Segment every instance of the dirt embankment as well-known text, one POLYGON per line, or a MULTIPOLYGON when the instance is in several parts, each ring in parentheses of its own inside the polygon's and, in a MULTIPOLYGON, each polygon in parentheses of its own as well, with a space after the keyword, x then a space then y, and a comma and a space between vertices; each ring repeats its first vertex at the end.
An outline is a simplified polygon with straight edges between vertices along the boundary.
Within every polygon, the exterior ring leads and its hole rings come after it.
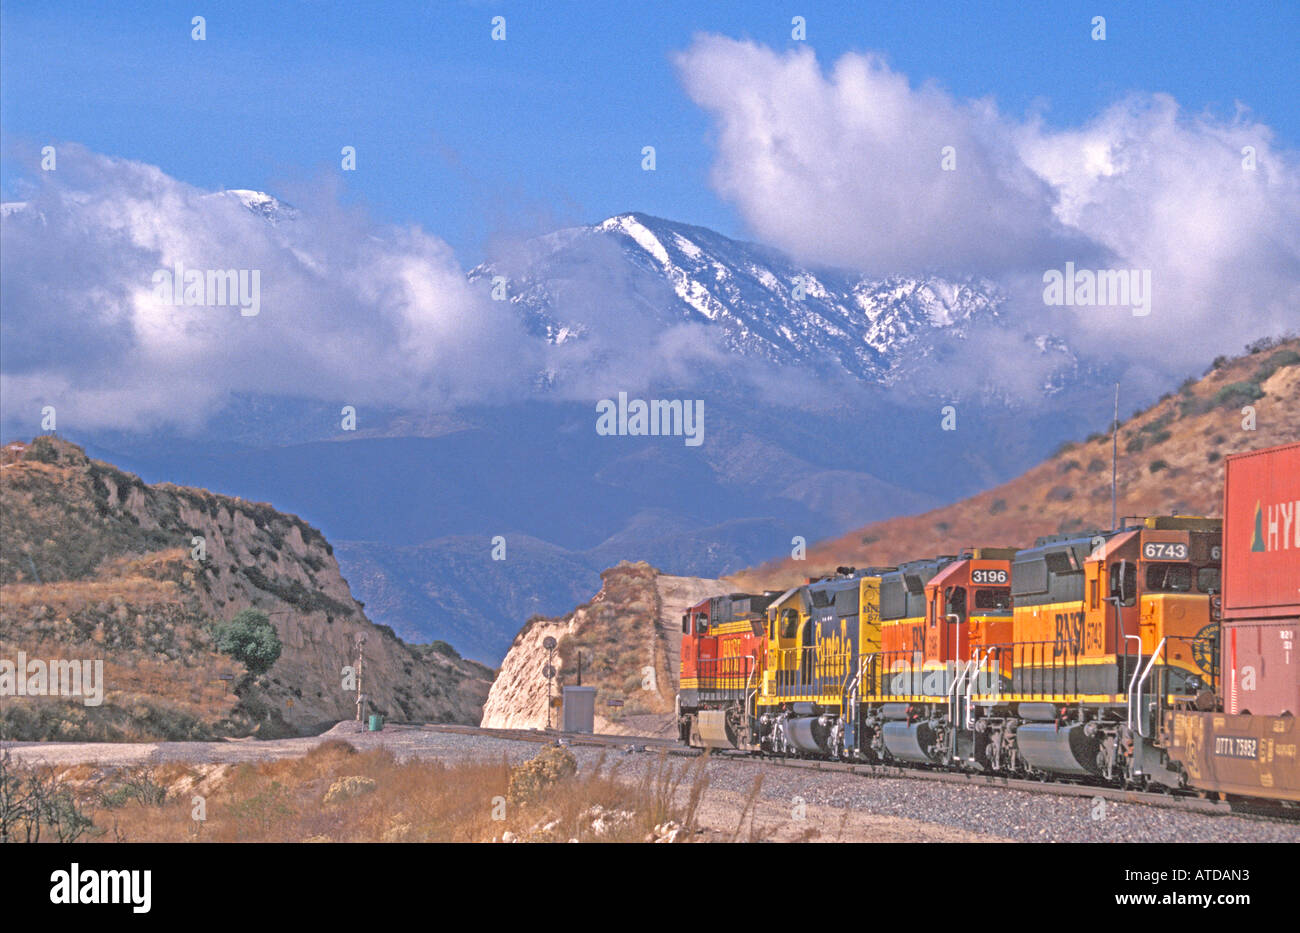
POLYGON ((104 660, 106 694, 100 707, 55 697, 5 698, 6 738, 203 739, 224 735, 304 733, 355 714, 355 691, 345 684, 343 668, 355 662, 357 637, 365 636, 365 686, 373 711, 395 719, 476 723, 492 677, 489 668, 422 646, 408 645, 367 618, 340 573, 332 547, 315 527, 268 505, 169 484, 147 485, 135 476, 90 458, 77 446, 53 437, 39 437, 28 447, 7 446, 0 478, 0 658, 87 658, 104 660), (216 651, 211 628, 250 607, 266 612, 282 644, 282 654, 266 675, 248 679, 243 665, 216 651))

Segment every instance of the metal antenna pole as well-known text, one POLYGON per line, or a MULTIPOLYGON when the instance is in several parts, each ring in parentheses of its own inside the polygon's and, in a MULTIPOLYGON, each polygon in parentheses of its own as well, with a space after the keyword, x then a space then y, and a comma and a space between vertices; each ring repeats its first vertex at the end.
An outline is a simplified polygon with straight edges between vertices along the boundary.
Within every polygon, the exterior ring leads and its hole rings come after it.
POLYGON ((1112 531, 1117 530, 1117 446, 1118 422, 1119 382, 1115 386, 1114 418, 1113 422, 1112 441, 1112 531))
POLYGON ((363 707, 364 703, 363 680, 364 648, 365 636, 358 636, 357 641, 358 658, 357 663, 356 686, 357 693, 356 700, 356 721, 360 724, 363 720, 363 707))

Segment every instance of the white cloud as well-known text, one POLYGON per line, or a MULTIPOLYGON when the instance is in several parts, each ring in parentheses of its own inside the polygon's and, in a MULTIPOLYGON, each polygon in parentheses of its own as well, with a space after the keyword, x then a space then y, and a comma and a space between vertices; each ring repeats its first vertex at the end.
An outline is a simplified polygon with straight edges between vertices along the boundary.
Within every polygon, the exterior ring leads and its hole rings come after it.
POLYGON ((45 173, 21 210, 9 211, 3 220, 3 362, 0 383, 6 423, 35 424, 42 405, 55 405, 62 427, 198 426, 234 392, 260 393, 360 405, 429 407, 510 397, 524 391, 543 362, 511 311, 470 288, 447 244, 417 229, 380 228, 342 212, 328 196, 291 222, 269 223, 232 196, 205 192, 171 178, 157 168, 64 145, 57 173, 45 173), (242 316, 238 307, 175 307, 155 300, 152 275, 179 262, 189 269, 259 270, 262 308, 257 316, 242 316))
POLYGON ((1121 100, 1080 128, 1054 132, 1035 120, 1010 120, 989 100, 962 101, 933 85, 914 86, 875 55, 850 53, 824 71, 809 48, 783 54, 752 43, 701 35, 676 61, 687 94, 714 117, 717 144, 712 184, 736 205, 756 235, 806 261, 877 271, 972 273, 992 277, 1013 297, 1003 310, 1020 333, 1057 333, 1091 359, 1115 362, 1138 383, 1167 384, 1167 374, 1185 374, 1218 353, 1238 352, 1246 341, 1300 325, 1300 172, 1295 154, 1274 147, 1271 131, 1240 110, 1232 119, 1185 115, 1167 94, 1137 95, 1121 100), (1151 269, 1154 305, 1146 318, 1113 308, 1045 308, 1041 274, 1069 260, 1079 268, 1151 269), (956 147, 956 171, 941 171, 940 150, 956 147), (1258 169, 1242 168, 1244 146, 1254 146, 1258 169))
POLYGON ((1010 129, 987 101, 958 102, 935 86, 914 87, 875 55, 846 54, 825 74, 809 47, 785 55, 752 43, 704 35, 676 60, 691 99, 715 116, 718 154, 712 179, 719 192, 737 203, 757 235, 804 261, 879 273, 920 272, 940 266, 952 272, 1029 267, 1053 245, 1069 239, 1066 230, 1052 217, 1048 185, 1015 158, 1010 129), (956 171, 942 170, 943 149, 955 149, 956 171))

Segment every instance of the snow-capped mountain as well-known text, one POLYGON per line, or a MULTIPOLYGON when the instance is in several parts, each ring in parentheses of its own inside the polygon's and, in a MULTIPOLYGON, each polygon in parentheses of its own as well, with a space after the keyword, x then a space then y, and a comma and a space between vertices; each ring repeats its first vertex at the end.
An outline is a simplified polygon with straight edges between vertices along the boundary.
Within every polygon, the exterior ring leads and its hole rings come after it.
POLYGON ((470 271, 470 280, 490 283, 504 275, 509 300, 522 311, 532 332, 556 344, 583 337, 591 328, 581 309, 597 295, 631 304, 666 325, 689 320, 719 326, 730 349, 750 357, 779 364, 837 365, 849 374, 873 383, 890 383, 897 377, 899 360, 908 352, 924 352, 926 339, 940 332, 959 337, 973 321, 995 321, 1004 298, 990 281, 898 276, 873 278, 850 272, 805 267, 761 245, 736 241, 708 229, 636 213, 613 216, 593 226, 570 228, 531 240, 505 258, 487 262, 470 271))
POLYGON ((245 189, 227 189, 214 196, 231 198, 241 204, 251 212, 274 224, 278 224, 283 221, 297 219, 298 213, 296 208, 264 192, 245 189))

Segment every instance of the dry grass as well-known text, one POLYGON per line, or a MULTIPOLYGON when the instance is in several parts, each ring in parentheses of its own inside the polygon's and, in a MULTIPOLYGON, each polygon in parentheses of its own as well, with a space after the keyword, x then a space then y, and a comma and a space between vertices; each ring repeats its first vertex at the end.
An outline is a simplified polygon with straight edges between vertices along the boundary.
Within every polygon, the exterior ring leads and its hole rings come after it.
POLYGON ((95 826, 84 838, 102 841, 319 842, 492 842, 515 837, 522 841, 642 842, 654 837, 654 827, 672 821, 685 828, 680 838, 692 839, 696 809, 707 782, 699 761, 676 766, 663 757, 637 781, 620 776, 618 763, 608 768, 603 758, 592 768, 559 779, 544 793, 526 804, 507 801, 512 768, 508 761, 455 763, 397 760, 387 749, 359 752, 343 740, 330 740, 300 758, 222 767, 170 764, 120 770, 106 776, 80 765, 57 774, 60 784, 72 788, 95 826), (345 778, 360 792, 339 802, 323 803, 331 787, 345 778), (204 822, 193 819, 199 796, 206 811, 204 822))

